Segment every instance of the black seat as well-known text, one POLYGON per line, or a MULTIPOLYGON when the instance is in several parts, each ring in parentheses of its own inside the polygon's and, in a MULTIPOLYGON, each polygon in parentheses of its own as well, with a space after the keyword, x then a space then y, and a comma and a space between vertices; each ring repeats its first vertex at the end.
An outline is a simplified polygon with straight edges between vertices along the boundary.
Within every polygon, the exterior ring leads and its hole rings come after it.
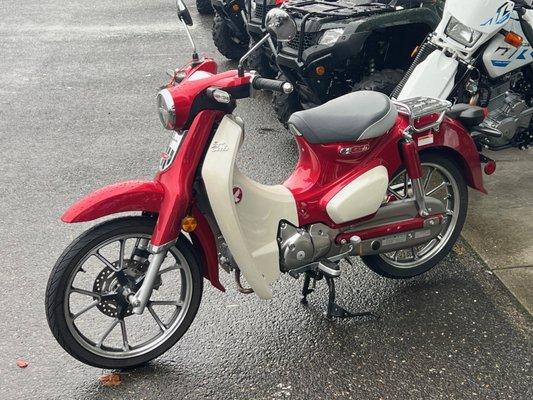
POLYGON ((455 104, 446 114, 450 117, 460 121, 466 128, 470 130, 474 127, 480 125, 485 119, 485 112, 483 108, 466 104, 455 104))
POLYGON ((393 127, 398 115, 396 108, 387 96, 381 93, 368 91, 361 91, 348 94, 328 102, 315 108, 294 113, 288 121, 289 126, 296 129, 296 133, 300 134, 309 142, 315 144, 323 144, 339 142, 356 141, 375 138, 383 135, 393 127))

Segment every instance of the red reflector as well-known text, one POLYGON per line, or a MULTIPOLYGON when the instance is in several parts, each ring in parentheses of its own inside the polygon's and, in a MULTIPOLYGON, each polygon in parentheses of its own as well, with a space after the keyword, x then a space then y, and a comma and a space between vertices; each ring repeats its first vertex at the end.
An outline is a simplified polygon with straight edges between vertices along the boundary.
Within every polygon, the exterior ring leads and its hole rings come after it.
POLYGON ((484 109, 483 107, 483 112, 486 119, 490 114, 490 112, 488 108, 486 106, 484 109))
POLYGON ((491 175, 495 173, 497 167, 496 164, 497 163, 493 160, 491 160, 485 165, 484 170, 485 174, 487 175, 491 175))

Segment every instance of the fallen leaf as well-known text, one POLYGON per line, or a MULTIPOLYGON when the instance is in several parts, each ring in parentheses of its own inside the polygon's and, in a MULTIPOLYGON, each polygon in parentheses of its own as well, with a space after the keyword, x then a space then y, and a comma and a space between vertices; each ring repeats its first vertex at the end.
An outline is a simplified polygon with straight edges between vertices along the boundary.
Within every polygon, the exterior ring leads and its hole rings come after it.
POLYGON ((119 374, 113 373, 111 374, 103 375, 99 377, 99 379, 103 386, 110 387, 112 387, 120 385, 122 381, 121 382, 121 377, 119 374))
POLYGON ((29 364, 29 363, 22 359, 18 359, 16 362, 16 365, 20 368, 26 368, 29 364))

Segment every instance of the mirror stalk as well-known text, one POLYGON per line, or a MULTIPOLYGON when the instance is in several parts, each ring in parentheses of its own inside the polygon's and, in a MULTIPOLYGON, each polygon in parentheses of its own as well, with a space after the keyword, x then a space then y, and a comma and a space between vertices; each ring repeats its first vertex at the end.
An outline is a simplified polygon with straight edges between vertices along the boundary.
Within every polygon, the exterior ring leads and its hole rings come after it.
POLYGON ((244 74, 244 62, 250 55, 251 54, 263 45, 266 41, 270 39, 271 37, 270 33, 268 33, 252 47, 247 51, 239 61, 238 68, 238 76, 243 78, 244 74))

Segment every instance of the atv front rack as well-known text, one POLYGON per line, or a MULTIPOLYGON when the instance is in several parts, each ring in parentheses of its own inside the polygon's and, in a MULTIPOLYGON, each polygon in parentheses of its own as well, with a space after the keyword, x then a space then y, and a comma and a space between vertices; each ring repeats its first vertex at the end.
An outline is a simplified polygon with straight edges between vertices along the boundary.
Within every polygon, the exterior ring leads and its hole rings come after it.
POLYGON ((392 100, 396 107, 399 114, 404 115, 409 117, 409 124, 408 131, 419 133, 432 129, 438 129, 440 126, 447 112, 451 108, 452 103, 446 100, 429 97, 417 97, 400 101, 392 100), (425 122, 425 118, 429 117, 425 122), (435 118, 430 117, 435 116, 435 118))

